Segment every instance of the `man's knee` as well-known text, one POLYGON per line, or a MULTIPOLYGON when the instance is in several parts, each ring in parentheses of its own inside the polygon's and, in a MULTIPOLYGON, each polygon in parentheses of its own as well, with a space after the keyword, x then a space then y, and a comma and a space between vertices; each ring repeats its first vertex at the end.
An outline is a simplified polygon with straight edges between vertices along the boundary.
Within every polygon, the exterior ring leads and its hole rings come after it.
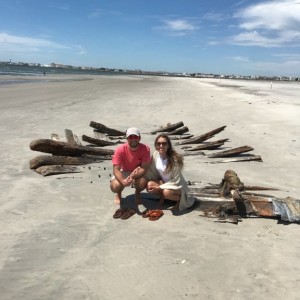
POLYGON ((115 179, 113 179, 110 183, 110 188, 112 192, 116 193, 121 191, 125 188, 115 179))
POLYGON ((141 190, 145 189, 145 188, 147 185, 147 181, 145 177, 141 177, 137 179, 135 179, 134 185, 137 190, 141 190))

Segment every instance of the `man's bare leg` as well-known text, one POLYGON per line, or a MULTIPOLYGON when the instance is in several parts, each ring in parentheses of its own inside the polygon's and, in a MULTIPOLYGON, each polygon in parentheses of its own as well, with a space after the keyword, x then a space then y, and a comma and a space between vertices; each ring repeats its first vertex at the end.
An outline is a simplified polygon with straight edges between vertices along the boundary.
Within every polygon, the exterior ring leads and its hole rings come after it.
POLYGON ((141 192, 137 190, 135 192, 135 202, 137 206, 141 204, 142 204, 141 192))
POLYGON ((147 180, 143 177, 139 178, 134 180, 134 185, 136 189, 135 192, 135 202, 137 206, 141 204, 142 204, 141 191, 145 189, 147 184, 147 180))
POLYGON ((122 204, 121 203, 121 198, 122 200, 121 195, 121 193, 117 193, 115 196, 114 203, 118 205, 122 204))
POLYGON ((119 182, 118 180, 114 179, 113 179, 110 184, 111 191, 115 193, 116 193, 114 201, 115 204, 119 205, 121 204, 121 200, 122 198, 121 194, 124 188, 119 182))

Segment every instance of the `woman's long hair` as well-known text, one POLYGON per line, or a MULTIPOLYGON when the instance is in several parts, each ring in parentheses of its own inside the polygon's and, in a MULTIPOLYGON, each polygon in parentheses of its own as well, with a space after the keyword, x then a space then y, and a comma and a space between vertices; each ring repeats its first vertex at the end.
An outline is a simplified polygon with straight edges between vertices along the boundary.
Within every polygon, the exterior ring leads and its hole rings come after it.
POLYGON ((177 164, 182 168, 183 168, 183 156, 178 153, 173 149, 171 141, 167 134, 161 134, 157 136, 154 143, 155 148, 156 148, 156 144, 159 138, 162 138, 166 140, 168 144, 168 148, 167 153, 168 161, 167 166, 165 172, 166 173, 170 172, 174 167, 176 163, 177 164))

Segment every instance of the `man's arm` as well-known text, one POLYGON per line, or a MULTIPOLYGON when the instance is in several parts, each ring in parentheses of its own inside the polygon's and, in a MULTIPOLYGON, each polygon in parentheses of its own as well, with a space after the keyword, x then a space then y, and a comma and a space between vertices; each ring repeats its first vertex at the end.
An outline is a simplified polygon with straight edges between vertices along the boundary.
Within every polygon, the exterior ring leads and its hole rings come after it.
POLYGON ((144 176, 144 175, 146 172, 150 164, 151 163, 142 163, 141 166, 138 167, 131 173, 130 177, 134 179, 140 178, 140 177, 144 176))

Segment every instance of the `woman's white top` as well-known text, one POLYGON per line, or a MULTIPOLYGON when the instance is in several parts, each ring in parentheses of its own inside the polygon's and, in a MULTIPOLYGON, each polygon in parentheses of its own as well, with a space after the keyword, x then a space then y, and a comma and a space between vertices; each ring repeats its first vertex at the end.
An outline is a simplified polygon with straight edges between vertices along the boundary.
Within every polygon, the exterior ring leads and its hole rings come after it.
POLYGON ((169 181, 170 179, 170 173, 164 173, 166 169, 168 161, 168 158, 164 159, 160 156, 162 155, 158 155, 158 157, 156 163, 156 168, 160 175, 164 183, 169 181))

